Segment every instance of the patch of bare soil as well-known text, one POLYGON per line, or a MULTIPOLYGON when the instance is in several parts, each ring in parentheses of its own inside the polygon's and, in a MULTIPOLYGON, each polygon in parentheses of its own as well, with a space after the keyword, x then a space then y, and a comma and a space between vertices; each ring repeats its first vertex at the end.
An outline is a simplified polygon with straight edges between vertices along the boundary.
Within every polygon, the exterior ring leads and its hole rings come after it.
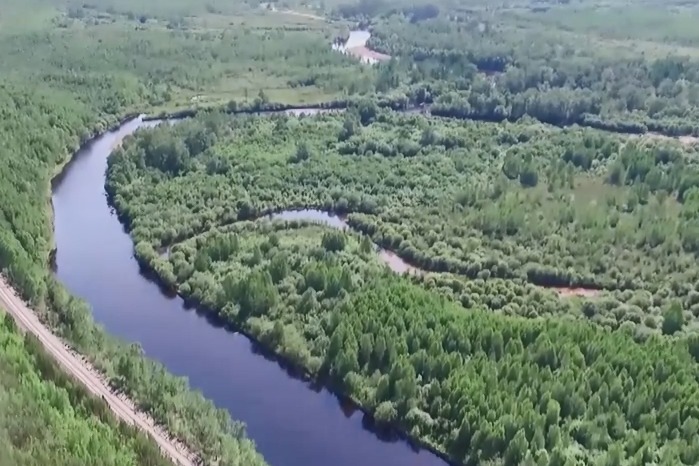
POLYGON ((321 21, 325 21, 326 19, 325 17, 310 13, 302 12, 289 9, 278 10, 273 3, 262 3, 259 7, 268 11, 290 15, 300 17, 321 21))
POLYGON ((422 275, 428 272, 427 271, 411 265, 401 258, 396 253, 383 249, 379 249, 379 258, 384 263, 394 272, 400 275, 406 274, 409 275, 422 275))
POLYGON ((561 297, 580 297, 593 298, 599 296, 601 292, 601 290, 585 288, 558 287, 553 287, 549 289, 551 289, 557 293, 561 297))
POLYGON ((693 136, 681 136, 677 139, 681 142, 680 143, 687 146, 699 144, 699 137, 693 136))

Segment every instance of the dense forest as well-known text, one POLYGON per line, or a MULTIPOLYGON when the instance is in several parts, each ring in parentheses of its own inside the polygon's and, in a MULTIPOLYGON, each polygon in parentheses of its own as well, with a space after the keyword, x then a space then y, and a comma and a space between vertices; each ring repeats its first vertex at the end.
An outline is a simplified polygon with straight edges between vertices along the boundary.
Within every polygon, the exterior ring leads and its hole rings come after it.
POLYGON ((426 271, 452 274, 419 277, 467 305, 478 303, 499 311, 531 316, 555 313, 578 314, 615 329, 625 323, 661 332, 663 317, 672 306, 680 305, 682 324, 698 318, 696 261, 696 183, 699 168, 681 145, 663 141, 634 139, 593 130, 558 130, 535 123, 503 126, 484 123, 466 123, 381 110, 369 102, 347 112, 299 119, 284 117, 229 117, 216 113, 138 135, 111 159, 107 186, 141 250, 150 260, 158 257, 155 251, 219 225, 253 219, 272 211, 310 207, 344 214, 353 228, 370 236, 373 241, 426 271), (544 290, 573 287, 599 291, 595 300, 562 303, 544 290))
POLYGON ((220 231, 213 231, 176 245, 169 251, 169 263, 160 263, 158 272, 174 285, 187 276, 179 291, 218 311, 223 318, 242 327, 289 360, 313 374, 322 374, 373 412, 380 422, 399 421, 410 434, 473 464, 500 457, 508 464, 536 464, 548 457, 562 459, 570 445, 580 445, 583 450, 577 458, 587 464, 622 458, 630 464, 691 464, 695 463, 696 408, 690 394, 696 394, 696 338, 686 343, 652 339, 640 345, 629 332, 609 333, 593 325, 575 325, 565 322, 499 318, 475 309, 466 310, 402 280, 393 280, 380 268, 368 239, 303 222, 275 221, 238 222, 220 231), (657 427, 667 423, 683 427, 679 436, 657 427))
POLYGON ((379 422, 396 422, 411 435, 469 465, 496 460, 509 464, 564 464, 577 459, 585 464, 695 464, 694 429, 682 437, 683 426, 698 425, 691 394, 697 391, 695 251, 693 240, 696 159, 676 141, 632 138, 591 129, 557 129, 533 121, 501 125, 450 120, 382 109, 369 100, 345 112, 303 117, 202 114, 191 120, 136 133, 110 158, 106 188, 136 242, 136 255, 168 286, 250 334, 302 370, 325 380, 369 409, 379 422), (267 213, 310 207, 344 215, 351 231, 311 223, 266 219, 267 213), (424 272, 397 279, 379 260, 374 243, 390 249, 424 272), (591 292, 583 299, 553 292, 580 286, 591 292), (680 332, 691 335, 680 339, 666 337, 680 332))
POLYGON ((243 438, 243 427, 226 420, 200 395, 188 391, 185 382, 169 375, 156 363, 145 360, 139 350, 125 351, 124 345, 110 338, 92 322, 89 309, 84 302, 70 296, 49 273, 48 256, 51 245, 51 226, 46 209, 46 195, 50 177, 77 143, 114 120, 107 115, 102 119, 87 107, 58 92, 52 93, 35 88, 25 88, 13 83, 0 90, 3 100, 0 106, 6 117, 0 120, 3 148, 6 163, 0 173, 0 193, 4 201, 0 209, 0 266, 3 272, 39 311, 44 319, 51 324, 78 349, 92 359, 94 364, 111 378, 140 405, 149 407, 149 413, 158 421, 171 428, 173 433, 203 453, 205 458, 225 455, 249 457, 251 462, 259 460, 249 442, 243 438), (205 434, 204 425, 217 432, 220 438, 205 434), (164 397, 166 392, 178 395, 164 397))

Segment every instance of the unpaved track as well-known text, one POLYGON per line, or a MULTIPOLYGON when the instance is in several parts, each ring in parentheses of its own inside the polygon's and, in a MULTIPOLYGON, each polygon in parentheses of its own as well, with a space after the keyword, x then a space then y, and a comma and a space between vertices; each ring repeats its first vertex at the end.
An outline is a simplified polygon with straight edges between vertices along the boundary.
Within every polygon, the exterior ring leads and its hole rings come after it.
POLYGON ((146 433, 157 442, 162 452, 177 465, 188 466, 193 466, 197 464, 195 455, 188 452, 184 446, 178 442, 173 440, 147 416, 137 410, 131 402, 113 392, 103 378, 90 364, 72 351, 58 338, 47 329, 8 284, 4 277, 0 275, 0 306, 13 316, 19 328, 34 335, 41 343, 45 350, 49 354, 63 367, 65 371, 76 379, 90 392, 103 398, 116 416, 128 423, 137 427, 146 433))
POLYGON ((287 14, 300 17, 321 21, 326 21, 325 17, 309 13, 305 13, 292 10, 273 10, 279 13, 287 14))

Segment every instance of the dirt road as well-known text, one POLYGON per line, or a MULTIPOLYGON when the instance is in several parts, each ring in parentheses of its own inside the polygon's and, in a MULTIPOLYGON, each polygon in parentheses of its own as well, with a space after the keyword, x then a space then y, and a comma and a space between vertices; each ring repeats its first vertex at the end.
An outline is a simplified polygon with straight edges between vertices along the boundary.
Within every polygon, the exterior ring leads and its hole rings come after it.
POLYGON ((305 13, 292 10, 275 10, 280 13, 285 14, 301 17, 320 21, 325 21, 326 19, 325 17, 309 13, 305 13))
POLYGON ((274 13, 284 14, 316 20, 321 21, 325 21, 328 19, 325 17, 310 13, 306 13, 289 9, 285 9, 281 10, 277 9, 273 3, 263 3, 259 5, 261 9, 274 13))
POLYGON ((0 276, 0 307, 13 316, 19 328, 34 335, 42 344, 47 353, 51 355, 63 368, 93 394, 102 397, 107 403, 116 416, 128 423, 136 426, 156 441, 164 455, 170 458, 176 466, 193 466, 197 464, 196 457, 178 442, 170 439, 166 433, 147 416, 136 409, 133 403, 112 391, 102 376, 85 360, 71 350, 45 327, 23 301, 16 294, 4 277, 0 276))

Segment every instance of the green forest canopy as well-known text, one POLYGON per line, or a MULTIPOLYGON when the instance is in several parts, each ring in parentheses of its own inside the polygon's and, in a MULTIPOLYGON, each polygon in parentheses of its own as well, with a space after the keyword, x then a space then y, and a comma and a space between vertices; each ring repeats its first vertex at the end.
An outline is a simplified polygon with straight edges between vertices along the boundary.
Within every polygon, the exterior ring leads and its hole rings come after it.
POLYGON ((526 315, 575 313, 616 329, 623 324, 660 331, 663 314, 677 301, 683 311, 683 321, 694 321, 699 314, 696 268, 696 183, 699 173, 694 157, 678 144, 633 139, 588 129, 560 130, 538 124, 497 125, 485 123, 467 123, 380 110, 368 103, 345 113, 299 119, 283 117, 228 117, 215 113, 143 134, 125 144, 124 151, 110 159, 108 188, 132 229, 136 242, 150 245, 149 258, 158 258, 154 251, 213 227, 255 217, 280 209, 312 207, 347 214, 350 225, 424 270, 442 273, 424 277, 424 281, 451 290, 450 294, 467 306, 474 302, 498 311, 526 315), (564 303, 530 285, 545 287, 581 287, 606 291, 593 300, 564 303))
MULTIPOLYGON (((370 69, 363 69, 348 58, 330 52, 324 26, 294 22, 296 26, 287 31, 274 16, 248 10, 252 24, 240 28, 240 18, 208 12, 210 22, 203 22, 203 16, 189 17, 190 24, 179 23, 183 14, 174 10, 176 2, 131 2, 129 8, 139 6, 138 14, 120 11, 103 2, 56 2, 36 0, 29 2, 6 2, 0 12, 0 54, 4 67, 0 96, 0 133, 2 162, 0 180, 0 268, 22 294, 61 335, 86 356, 115 383, 175 436, 184 440, 208 462, 215 458, 228 463, 263 464, 252 443, 244 437, 244 428, 213 408, 213 404, 187 389, 187 383, 168 374, 156 363, 145 360, 138 348, 127 348, 93 325, 88 305, 70 296, 48 271, 48 256, 52 246, 50 214, 46 198, 50 179, 79 145, 133 111, 191 105, 194 97, 205 103, 222 103, 233 99, 254 101, 265 90, 267 98, 295 103, 330 98, 351 81, 343 81, 339 70, 346 67, 359 88, 371 80, 370 69), (286 65, 272 70, 268 64, 283 55, 286 65)), ((207 9, 202 1, 191 13, 200 15, 207 9)), ((177 4, 195 5, 193 0, 177 4)))
POLYGON ((532 122, 501 125, 440 119, 383 110, 367 101, 346 112, 309 117, 201 115, 192 120, 137 133, 110 160, 107 189, 134 236, 138 258, 183 295, 213 310, 310 374, 331 379, 335 387, 371 410, 380 422, 395 422, 415 437, 470 465, 485 462, 563 464, 574 460, 587 464, 695 464, 697 412, 692 400, 697 390, 698 338, 694 330, 695 252, 688 236, 693 212, 695 157, 678 143, 631 138, 588 129, 562 130, 532 122), (365 235, 295 222, 270 222, 259 217, 276 210, 311 207, 346 214, 348 223, 365 235), (395 278, 381 266, 369 238, 432 273, 421 277, 395 278), (560 298, 544 288, 571 285, 605 289, 601 295, 584 300, 560 298), (682 339, 665 337, 681 331, 691 335, 682 339), (156 252, 170 245, 166 258, 156 252))

